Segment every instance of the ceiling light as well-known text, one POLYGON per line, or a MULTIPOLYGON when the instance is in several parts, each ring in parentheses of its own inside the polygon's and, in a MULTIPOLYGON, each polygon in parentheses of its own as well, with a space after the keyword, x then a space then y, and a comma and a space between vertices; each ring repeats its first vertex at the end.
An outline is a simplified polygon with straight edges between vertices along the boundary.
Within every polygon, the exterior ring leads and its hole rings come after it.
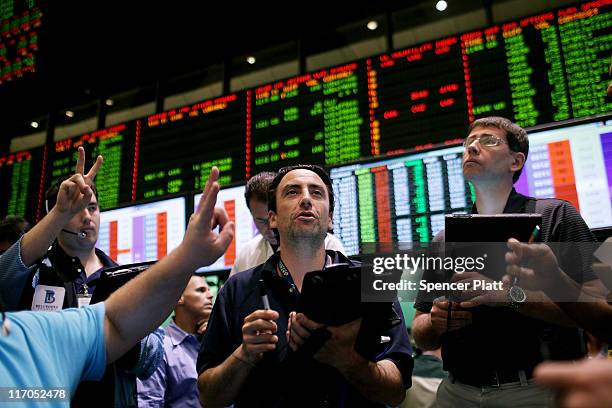
POLYGON ((256 62, 256 60, 254 56, 250 56, 246 58, 247 63, 248 63, 252 65, 256 62))
POLYGON ((378 28, 378 24, 377 21, 371 20, 373 21, 369 21, 366 26, 369 30, 373 31, 377 29, 378 28))
POLYGON ((443 11, 447 9, 448 5, 448 3, 444 0, 439 0, 436 4, 435 6, 438 11, 443 11))
POLYGON ((70 118, 74 117, 74 112, 70 110, 67 110, 65 113, 66 116, 70 118))
POLYGON ((109 98, 105 100, 106 107, 107 106, 113 106, 114 104, 114 100, 109 98))
POLYGON ((30 126, 33 128, 38 128, 39 124, 37 123, 39 122, 34 121, 30 122, 30 126))

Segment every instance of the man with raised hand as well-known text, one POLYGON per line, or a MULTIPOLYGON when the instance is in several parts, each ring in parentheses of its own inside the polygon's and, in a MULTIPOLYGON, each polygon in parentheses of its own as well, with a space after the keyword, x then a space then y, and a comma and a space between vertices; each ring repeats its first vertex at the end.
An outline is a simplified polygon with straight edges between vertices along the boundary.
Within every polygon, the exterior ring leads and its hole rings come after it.
MULTIPOLYGON (((23 288, 17 308, 21 310, 50 311, 89 304, 98 280, 106 268, 117 266, 116 262, 96 246, 100 224, 100 212, 94 180, 103 162, 102 156, 98 156, 90 171, 85 174, 85 152, 83 147, 79 147, 75 174, 58 181, 46 193, 45 207, 48 213, 40 223, 45 228, 36 231, 35 237, 27 236, 5 254, 7 258, 0 261, 14 280, 3 279, 4 283, 13 288, 23 288), (89 187, 88 204, 83 208, 68 198, 72 191, 79 188, 79 182, 89 187)), ((106 371, 103 382, 86 382, 80 385, 72 402, 73 407, 89 406, 92 395, 99 395, 98 402, 123 408, 136 407, 136 377, 144 379, 151 375, 163 357, 163 341, 160 334, 152 333, 143 340, 106 371)), ((15 306, 11 297, 6 306, 11 311, 15 306)))
POLYGON ((217 297, 198 361, 200 397, 203 406, 289 406, 374 407, 399 404, 405 396, 405 389, 409 387, 412 368, 411 350, 400 307, 395 303, 393 311, 398 324, 390 328, 379 329, 380 317, 359 319, 338 327, 327 327, 330 337, 315 355, 297 367, 286 368, 288 349, 299 350, 311 333, 322 325, 295 311, 305 274, 312 271, 325 269, 326 265, 342 263, 348 266, 358 266, 339 252, 325 249, 324 243, 327 232, 332 226, 334 199, 331 182, 326 172, 318 166, 298 165, 280 169, 270 187, 268 198, 270 227, 277 231, 281 248, 263 264, 230 277, 217 297), (356 351, 355 345, 362 328, 371 334, 361 343, 360 352, 356 351), (262 288, 269 300, 269 310, 262 296, 262 288))
MULTIPOLYGON (((61 183, 58 187, 56 194, 56 204, 49 208, 48 214, 38 222, 36 226, 19 240, 0 257, 0 293, 5 303, 6 310, 16 310, 19 306, 21 298, 22 307, 30 308, 34 291, 31 274, 37 270, 37 262, 46 255, 50 247, 61 234, 65 234, 67 240, 84 240, 77 244, 81 246, 93 240, 87 253, 83 252, 83 262, 91 268, 101 269, 108 257, 103 257, 104 261, 98 258, 94 250, 99 220, 99 212, 93 186, 95 177, 103 161, 102 156, 98 156, 91 169, 85 174, 84 170, 85 162, 85 153, 83 147, 79 147, 76 173, 61 183), (65 229, 77 233, 85 232, 84 239, 61 231, 65 229), (78 191, 86 191, 80 196, 75 196, 78 191), (27 302, 29 296, 29 303, 26 307, 23 303, 27 302), (79 230, 86 227, 87 232, 79 230), (87 219, 86 226, 84 220, 87 219)), ((72 300, 68 305, 58 301, 58 308, 65 306, 77 306, 76 296, 72 297, 74 290, 70 284, 67 291, 72 300)))
MULTIPOLYGON (((118 290, 105 301, 94 305, 48 313, 38 313, 27 311, 2 314, 4 335, 0 335, 0 378, 3 386, 18 389, 35 387, 42 390, 63 389, 69 400, 80 381, 84 379, 99 380, 103 374, 105 365, 114 361, 136 344, 141 338, 152 331, 168 316, 193 273, 199 266, 211 264, 224 252, 233 238, 234 228, 223 209, 215 209, 216 196, 219 190, 217 168, 213 167, 197 210, 191 218, 184 238, 180 245, 166 257, 118 290), (216 226, 220 227, 220 235, 213 232, 216 226)), ((88 205, 92 192, 81 174, 77 174, 63 191, 75 210, 79 211, 88 205)), ((62 392, 47 394, 48 400, 55 401, 44 405, 51 407, 68 407, 68 399, 60 400, 62 392)), ((31 405, 33 400, 10 404, 16 407, 31 405)), ((38 224, 32 230, 35 235, 41 232, 38 224)))

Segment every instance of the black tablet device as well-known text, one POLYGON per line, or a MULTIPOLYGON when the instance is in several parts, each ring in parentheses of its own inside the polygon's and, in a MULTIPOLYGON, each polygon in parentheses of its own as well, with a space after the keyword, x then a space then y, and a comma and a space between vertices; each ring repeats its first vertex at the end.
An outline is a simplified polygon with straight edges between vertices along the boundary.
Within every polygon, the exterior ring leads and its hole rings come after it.
POLYGON ((535 242, 540 242, 539 235, 542 224, 542 214, 508 214, 490 215, 468 214, 455 214, 445 216, 445 254, 454 258, 470 258, 486 257, 486 270, 481 273, 494 280, 500 280, 506 272, 505 254, 508 250, 506 244, 509 238, 514 238, 522 242, 528 242, 534 231, 537 231, 535 242))
POLYGON ((303 313, 311 320, 331 326, 338 326, 352 321, 362 316, 361 303, 361 267, 343 263, 329 265, 322 271, 316 271, 310 272, 305 275, 296 311, 303 313))
POLYGON ((98 281, 90 303, 93 304, 106 300, 111 294, 139 274, 144 271, 158 261, 148 261, 150 262, 145 262, 119 266, 107 269, 103 271, 98 281))
MULTIPOLYGON (((344 325, 359 318, 363 318, 361 328, 354 348, 361 353, 362 344, 371 344, 369 337, 378 335, 382 332, 402 322, 393 307, 393 301, 369 302, 362 302, 362 265, 346 264, 338 264, 328 265, 325 270, 310 272, 305 275, 296 311, 303 313, 311 320, 333 327, 344 325)), ((330 336, 330 332, 325 327, 314 331, 297 353, 303 357, 309 357, 315 354, 330 336)))
POLYGON ((445 242, 506 242, 510 238, 514 238, 522 242, 527 242, 532 234, 536 226, 542 226, 542 218, 541 214, 507 214, 491 215, 469 214, 454 214, 445 216, 445 242))

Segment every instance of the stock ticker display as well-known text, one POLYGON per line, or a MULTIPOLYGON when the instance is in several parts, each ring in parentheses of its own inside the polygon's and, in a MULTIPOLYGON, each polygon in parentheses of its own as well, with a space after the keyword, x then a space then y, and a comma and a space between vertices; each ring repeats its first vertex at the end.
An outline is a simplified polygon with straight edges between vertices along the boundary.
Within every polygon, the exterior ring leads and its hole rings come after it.
POLYGON ((462 146, 457 146, 368 163, 334 167, 330 172, 336 198, 334 216, 334 232, 343 243, 348 255, 357 255, 362 243, 371 242, 429 242, 434 235, 444 228, 444 215, 448 213, 464 213, 470 209, 474 200, 472 191, 462 176, 462 146))
POLYGON ((96 131, 72 138, 56 141, 49 168, 50 180, 48 186, 52 185, 62 178, 74 174, 78 156, 78 147, 83 146, 86 154, 85 172, 88 172, 98 155, 103 155, 104 162, 95 179, 99 204, 102 209, 115 207, 121 203, 131 202, 131 195, 133 180, 133 168, 135 149, 135 122, 129 122, 105 129, 96 131))
POLYGON ((453 143, 464 137, 468 123, 479 117, 496 115, 508 117, 524 127, 612 112, 612 104, 605 99, 610 54, 612 50, 612 0, 586 3, 429 42, 408 48, 263 86, 247 91, 247 177, 260 171, 301 161, 333 166, 362 157, 401 153, 412 148, 425 148, 442 143, 453 143))
POLYGON ((249 119, 247 123, 250 127, 247 144, 251 146, 250 166, 247 170, 247 175, 266 170, 273 170, 283 166, 299 162, 331 165, 356 160, 361 157, 370 155, 368 135, 369 127, 366 113, 368 109, 366 75, 366 71, 362 63, 351 63, 346 65, 328 69, 260 87, 247 93, 249 105, 249 119))
MULTIPOLYGON (((335 167, 330 170, 336 198, 334 217, 334 232, 343 243, 349 256, 358 254, 362 244, 370 242, 429 242, 444 226, 444 214, 469 212, 475 199, 471 187, 462 176, 462 145, 404 155, 393 158, 335 167)), ((538 198, 560 198, 571 202, 579 211, 590 228, 612 227, 612 122, 606 121, 530 133, 530 151, 523 172, 514 187, 520 193, 538 198)))
POLYGON ((138 200, 197 190, 202 190, 212 167, 217 166, 220 171, 219 184, 224 185, 243 180, 245 176, 245 118, 246 104, 244 98, 236 94, 226 96, 170 111, 153 115, 137 123, 137 175, 132 198, 138 200))
POLYGON ((45 185, 40 181, 44 179, 44 172, 45 154, 44 147, 40 147, 8 155, 0 158, 0 219, 7 215, 18 215, 26 217, 30 222, 34 221, 42 209, 40 199, 42 190, 45 185))
MULTIPOLYGON (((607 75, 612 47, 612 0, 599 0, 580 4, 444 38, 264 85, 153 115, 82 136, 57 142, 49 152, 47 186, 56 179, 73 171, 77 147, 82 144, 88 152, 88 167, 97 154, 105 155, 105 163, 97 180, 102 208, 111 208, 122 204, 200 190, 212 165, 220 168, 222 186, 240 182, 263 170, 272 170, 298 162, 334 166, 372 156, 402 153, 456 142, 464 137, 468 124, 476 118, 493 115, 505 116, 525 127, 612 113, 612 103, 606 100, 607 75)), ((409 178, 421 171, 434 171, 437 165, 407 166, 405 170, 409 178)), ((427 235, 424 223, 410 219, 411 230, 427 235)), ((369 177, 384 184, 384 176, 373 172, 369 177)), ((447 160, 442 158, 438 165, 450 172, 447 160)))
POLYGON ((0 85, 29 75, 37 71, 37 60, 39 49, 39 38, 43 17, 39 2, 35 0, 5 0, 0 3, 0 85))

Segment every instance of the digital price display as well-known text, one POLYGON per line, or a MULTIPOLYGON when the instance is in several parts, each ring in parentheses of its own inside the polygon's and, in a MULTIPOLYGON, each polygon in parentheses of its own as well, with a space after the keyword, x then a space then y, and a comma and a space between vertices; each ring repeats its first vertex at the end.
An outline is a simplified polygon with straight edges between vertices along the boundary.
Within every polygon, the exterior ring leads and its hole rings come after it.
POLYGON ((232 94, 189 106, 149 116, 146 120, 141 120, 137 128, 137 181, 133 191, 133 199, 137 200, 196 190, 202 190, 212 167, 217 166, 220 171, 219 184, 224 185, 243 180, 245 176, 245 117, 246 103, 242 94, 232 94))
POLYGON ((362 62, 356 62, 262 86, 246 92, 249 103, 247 143, 251 148, 250 166, 247 170, 247 176, 266 170, 274 170, 287 165, 298 163, 315 163, 329 165, 355 160, 365 155, 369 155, 369 132, 366 76, 365 67, 362 62))
POLYGON ((55 142, 55 147, 50 165, 50 186, 65 177, 69 176, 75 173, 78 154, 78 147, 83 146, 86 154, 85 173, 89 170, 99 155, 103 155, 104 161, 95 179, 99 204, 102 209, 115 207, 122 203, 127 203, 131 201, 131 194, 133 181, 135 140, 135 122, 129 122, 105 129, 96 131, 80 136, 62 140, 55 142))
POLYGON ((34 0, 26 1, 5 0, 0 3, 0 85, 30 75, 36 71, 38 67, 37 61, 40 41, 39 37, 43 19, 43 15, 38 1, 34 0))
POLYGON ((44 185, 40 182, 44 179, 45 151, 43 147, 17 152, 0 158, 0 220, 7 215, 19 215, 24 217, 32 224, 42 217, 41 198, 44 185))

